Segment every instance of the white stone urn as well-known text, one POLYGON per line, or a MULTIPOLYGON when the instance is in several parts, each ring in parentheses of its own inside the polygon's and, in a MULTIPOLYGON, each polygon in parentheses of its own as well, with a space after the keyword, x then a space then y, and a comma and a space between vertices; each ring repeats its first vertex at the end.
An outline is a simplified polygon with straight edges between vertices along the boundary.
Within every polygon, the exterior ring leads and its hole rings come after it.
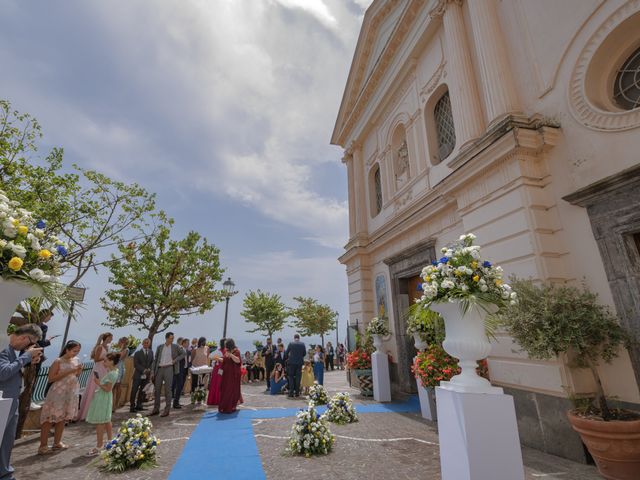
POLYGON ((424 341, 419 333, 415 332, 417 333, 413 333, 414 340, 415 344, 415 348, 419 351, 422 351, 427 348, 428 344, 428 342, 424 341))
POLYGON ((378 352, 382 353, 383 339, 382 335, 378 335, 374 334, 372 335, 374 347, 376 348, 376 352, 378 352))
POLYGON ((7 329, 11 318, 14 314, 19 304, 27 298, 41 295, 41 291, 37 286, 18 280, 8 280, 0 277, 0 351, 8 346, 8 340, 7 329))
MULTIPOLYGON (((467 312, 463 313, 462 307, 459 301, 440 303, 433 303, 429 306, 432 310, 441 314, 445 324, 445 339, 443 343, 443 349, 452 356, 459 359, 459 365, 462 371, 447 382, 441 382, 440 386, 446 389, 459 392, 484 393, 500 394, 504 391, 500 388, 491 386, 490 382, 477 374, 477 361, 487 358, 491 351, 491 345, 487 338, 485 328, 485 318, 489 312, 476 305, 472 305, 467 312)), ((492 313, 498 310, 495 305, 490 305, 489 309, 492 313)))

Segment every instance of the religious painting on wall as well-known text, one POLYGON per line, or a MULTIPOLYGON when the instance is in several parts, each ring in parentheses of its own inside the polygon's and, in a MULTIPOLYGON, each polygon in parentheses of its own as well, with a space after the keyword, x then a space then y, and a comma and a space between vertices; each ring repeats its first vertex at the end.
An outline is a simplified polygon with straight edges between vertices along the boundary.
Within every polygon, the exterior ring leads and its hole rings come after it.
POLYGON ((379 318, 385 318, 388 316, 387 313, 387 294, 386 279, 384 275, 378 275, 375 280, 376 302, 376 313, 379 318))

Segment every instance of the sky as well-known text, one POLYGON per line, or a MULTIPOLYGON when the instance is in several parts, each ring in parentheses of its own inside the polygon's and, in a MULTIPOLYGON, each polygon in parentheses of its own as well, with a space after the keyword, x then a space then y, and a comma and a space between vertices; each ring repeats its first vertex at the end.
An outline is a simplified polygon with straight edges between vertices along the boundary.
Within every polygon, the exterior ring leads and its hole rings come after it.
MULTIPOLYGON (((339 311, 340 338, 344 340, 349 307, 345 269, 337 262, 348 236, 346 168, 341 164, 342 150, 329 143, 364 13, 371 0, 115 0, 107 2, 67 1, 63 2, 4 0, 0 1, 0 97, 9 100, 14 108, 37 117, 45 134, 38 153, 43 157, 54 145, 65 148, 65 163, 97 170, 122 181, 136 182, 157 195, 157 205, 175 219, 174 237, 182 237, 190 230, 198 231, 221 249, 221 263, 239 291, 229 302, 229 335, 247 347, 258 335, 245 333, 250 327, 240 315, 244 294, 257 288, 280 295, 289 306, 296 295, 311 296, 339 311)), ((107 270, 86 278, 86 302, 70 330, 70 337, 91 345, 105 326, 99 298, 109 286, 107 270)), ((225 311, 223 302, 205 315, 185 318, 174 330, 176 336, 221 338, 225 311)), ((56 314, 50 324, 50 334, 63 334, 66 319, 56 314)), ((113 334, 143 336, 134 329, 118 329, 113 334)), ((281 335, 288 342, 294 331, 287 328, 281 335)))

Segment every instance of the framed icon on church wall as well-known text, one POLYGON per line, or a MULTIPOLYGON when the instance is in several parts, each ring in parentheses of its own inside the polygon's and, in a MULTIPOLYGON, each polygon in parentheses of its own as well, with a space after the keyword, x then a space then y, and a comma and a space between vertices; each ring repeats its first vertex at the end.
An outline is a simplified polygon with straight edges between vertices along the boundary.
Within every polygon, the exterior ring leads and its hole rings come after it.
POLYGON ((385 276, 381 274, 377 276, 375 280, 376 302, 376 315, 380 318, 387 318, 388 314, 387 289, 385 276))

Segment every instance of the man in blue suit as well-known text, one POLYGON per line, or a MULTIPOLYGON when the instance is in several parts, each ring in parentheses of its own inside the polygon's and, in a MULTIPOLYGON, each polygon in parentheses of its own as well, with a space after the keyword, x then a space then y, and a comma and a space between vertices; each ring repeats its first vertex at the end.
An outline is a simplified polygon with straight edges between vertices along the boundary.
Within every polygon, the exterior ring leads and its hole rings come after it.
POLYGON ((0 480, 14 480, 14 470, 10 464, 10 458, 15 439, 18 420, 18 408, 19 398, 22 382, 22 368, 31 363, 38 364, 42 357, 42 348, 36 344, 42 337, 42 332, 39 326, 35 324, 26 324, 16 329, 9 339, 9 346, 0 352, 0 389, 3 393, 3 397, 12 399, 12 404, 0 447, 0 480))
POLYGON ((289 397, 298 397, 300 393, 301 376, 304 359, 307 353, 305 344, 300 341, 300 336, 296 333, 294 336, 294 341, 289 344, 287 348, 285 357, 287 366, 287 372, 289 383, 289 397))

